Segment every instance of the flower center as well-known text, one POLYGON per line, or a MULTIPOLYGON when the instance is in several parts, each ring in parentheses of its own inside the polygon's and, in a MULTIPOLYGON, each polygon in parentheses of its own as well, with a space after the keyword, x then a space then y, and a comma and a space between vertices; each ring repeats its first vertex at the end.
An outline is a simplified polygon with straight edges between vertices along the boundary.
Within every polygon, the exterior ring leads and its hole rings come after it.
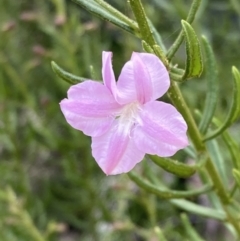
POLYGON ((139 112, 141 109, 141 107, 139 103, 137 102, 133 102, 124 106, 121 111, 117 114, 117 117, 119 121, 120 127, 121 128, 126 129, 124 130, 130 134, 130 132, 133 126, 136 122, 139 122, 139 112))

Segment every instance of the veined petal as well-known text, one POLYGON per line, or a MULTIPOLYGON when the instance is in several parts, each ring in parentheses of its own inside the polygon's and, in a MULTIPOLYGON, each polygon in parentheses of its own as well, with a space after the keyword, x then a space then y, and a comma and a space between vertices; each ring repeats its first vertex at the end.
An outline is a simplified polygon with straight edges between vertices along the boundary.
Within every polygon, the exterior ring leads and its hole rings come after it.
POLYGON ((127 104, 131 102, 133 102, 137 100, 137 94, 135 84, 134 73, 133 69, 133 65, 132 61, 128 61, 123 67, 119 76, 117 83, 117 93, 116 100, 121 104, 127 104))
POLYGON ((121 73, 117 82, 117 89, 118 91, 116 97, 117 101, 122 104, 131 103, 129 102, 137 101, 143 104, 149 101, 155 100, 163 95, 168 89, 170 85, 170 81, 168 72, 162 62, 155 55, 146 53, 133 53, 130 61, 127 62, 122 69, 121 73))
POLYGON ((116 96, 116 82, 115 77, 112 66, 112 52, 107 52, 103 51, 102 56, 102 75, 104 84, 110 91, 113 95, 114 96, 116 96))
MULTIPOLYGON (((153 97, 153 88, 152 81, 149 74, 147 67, 143 61, 141 59, 138 53, 133 53, 131 59, 131 60, 133 64, 133 68, 135 87, 137 95, 137 100, 142 104, 149 102, 153 97)), ((150 55, 153 56, 155 55, 150 55)))
POLYGON ((119 103, 124 104, 137 101, 142 104, 147 102, 151 100, 153 91, 152 88, 152 83, 147 69, 143 62, 137 53, 133 53, 132 56, 131 60, 126 63, 122 69, 122 70, 117 83, 117 90, 118 90, 116 99, 119 103))
POLYGON ((170 80, 168 72, 166 68, 159 58, 153 54, 145 53, 134 53, 132 58, 135 58, 137 55, 141 60, 143 65, 144 65, 147 72, 150 77, 150 82, 152 87, 152 91, 151 100, 155 100, 157 99, 167 92, 167 91, 170 86, 170 80))
POLYGON ((108 175, 112 175, 129 172, 136 164, 142 160, 144 156, 144 152, 140 151, 136 146, 132 138, 130 138, 129 127, 126 127, 120 124, 118 120, 115 120, 113 125, 112 125, 110 130, 103 135, 96 137, 92 137, 92 154, 98 164, 104 172, 108 175))
POLYGON ((116 115, 122 107, 116 102, 114 98, 110 92, 103 84, 89 80, 79 84, 71 86, 68 92, 68 99, 65 99, 60 102, 60 106, 63 113, 67 121, 70 125, 76 129, 83 131, 85 135, 96 136, 101 135, 107 131, 110 127, 116 115))
POLYGON ((188 139, 186 134, 187 128, 186 122, 178 111, 172 105, 162 102, 154 101, 146 104, 142 106, 142 110, 139 114, 142 122, 138 124, 134 130, 133 137, 137 147, 141 150, 147 153, 154 155, 158 155, 163 157, 170 156, 174 155, 177 151, 187 146, 188 144, 188 139))

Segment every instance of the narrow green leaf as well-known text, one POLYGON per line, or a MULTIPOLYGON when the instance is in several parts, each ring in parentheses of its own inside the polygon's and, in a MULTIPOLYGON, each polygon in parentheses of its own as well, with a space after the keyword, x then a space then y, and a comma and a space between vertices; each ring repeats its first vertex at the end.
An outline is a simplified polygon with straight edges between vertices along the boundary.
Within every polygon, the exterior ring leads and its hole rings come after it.
MULTIPOLYGON (((230 153, 233 164, 234 167, 240 169, 240 151, 238 147, 238 145, 235 140, 231 137, 227 130, 222 133, 222 137, 225 144, 228 149, 229 153, 230 153)), ((215 117, 213 117, 212 122, 217 127, 223 126, 222 125, 222 124, 220 120, 219 120, 215 117)), ((199 110, 195 110, 195 112, 199 117, 203 117, 202 116, 199 110)))
POLYGON ((169 202, 183 210, 208 218, 211 218, 216 219, 221 221, 225 221, 227 219, 225 211, 217 210, 210 208, 201 206, 187 200, 181 199, 171 199, 169 202))
MULTIPOLYGON (((211 218, 223 221, 227 220, 226 219, 226 215, 224 211, 222 211, 221 207, 215 208, 217 209, 208 208, 201 206, 186 200, 180 199, 170 199, 169 202, 185 211, 199 215, 204 217, 211 218)), ((147 176, 152 183, 157 186, 164 190, 166 190, 167 189, 165 185, 162 183, 161 182, 159 178, 156 178, 156 177, 152 172, 148 165, 146 165, 144 169, 144 172, 147 168, 147 176)), ((210 195, 215 194, 215 192, 210 192, 206 195, 210 195)), ((205 180, 203 181, 206 183, 212 184, 209 181, 205 180)), ((219 199, 217 197, 217 199, 219 203, 219 199)))
POLYGON ((150 158, 154 163, 162 168, 167 171, 180 177, 186 178, 192 176, 196 171, 196 167, 187 165, 185 164, 169 158, 167 158, 156 156, 151 156, 149 155, 150 158))
POLYGON ((231 156, 231 158, 233 162, 234 167, 240 169, 240 150, 239 150, 237 142, 233 139, 227 131, 225 131, 222 136, 225 143, 228 148, 229 152, 231 156))
POLYGON ((221 177, 223 183, 224 183, 226 187, 228 183, 228 179, 226 171, 227 171, 226 162, 224 160, 222 155, 218 144, 216 140, 212 140, 207 142, 206 143, 207 148, 209 151, 210 156, 213 161, 215 165, 218 170, 219 174, 221 177))
MULTIPOLYGON (((181 30, 178 36, 168 51, 167 56, 169 63, 179 48, 183 41, 184 37, 184 32, 185 31, 181 30)), ((194 20, 196 14, 199 8, 201 1, 202 0, 193 0, 191 6, 190 11, 189 9, 188 15, 186 21, 191 24, 194 20)))
POLYGON ((85 79, 86 81, 86 78, 80 77, 72 74, 66 71, 61 68, 53 61, 51 61, 51 65, 54 72, 57 76, 61 78, 67 82, 71 84, 76 84, 84 81, 85 79))
POLYGON ((131 26, 114 15, 107 10, 100 6, 99 4, 92 0, 71 0, 82 7, 91 13, 102 19, 110 22, 124 30, 133 34, 139 37, 140 35, 138 28, 133 28, 135 27, 131 26))
POLYGON ((234 65, 232 68, 232 73, 235 81, 234 82, 234 90, 236 98, 234 100, 233 106, 234 110, 233 115, 231 119, 231 123, 232 123, 239 118, 240 114, 240 73, 236 67, 234 65))
POLYGON ((189 240, 196 241, 204 241, 193 227, 190 222, 187 215, 184 213, 181 214, 181 219, 187 235, 189 239, 189 240))
POLYGON ((169 73, 171 80, 178 82, 183 82, 187 79, 183 79, 183 78, 185 71, 182 69, 176 67, 170 66, 170 70, 169 73))
POLYGON ((137 175, 133 172, 129 172, 128 175, 132 181, 134 181, 138 186, 151 193, 155 194, 161 198, 164 199, 183 198, 191 197, 200 195, 207 192, 211 191, 213 187, 213 185, 206 185, 201 188, 197 190, 185 191, 169 190, 164 188, 160 188, 157 186, 156 186, 148 181, 137 175))
POLYGON ((183 77, 184 76, 171 72, 169 72, 170 79, 174 81, 182 83, 180 82, 184 82, 183 77))
POLYGON ((172 74, 177 74, 183 76, 185 71, 182 69, 176 67, 170 66, 170 72, 174 73, 172 74))
POLYGON ((240 74, 236 67, 233 66, 232 69, 233 78, 234 82, 233 91, 232 104, 231 106, 228 114, 225 121, 224 122, 218 129, 209 134, 208 133, 204 139, 204 141, 212 139, 224 132, 239 116, 240 114, 240 74))
POLYGON ((138 29, 137 23, 133 20, 129 18, 125 15, 109 4, 106 1, 102 0, 95 0, 95 2, 96 2, 102 7, 109 13, 110 13, 114 16, 118 18, 120 20, 124 22, 128 25, 133 27, 134 29, 138 29))
POLYGON ((205 55, 205 69, 207 84, 207 93, 206 100, 204 105, 203 112, 201 120, 199 124, 199 129, 201 133, 205 134, 213 117, 216 108, 219 89, 218 76, 217 66, 213 51, 207 39, 203 36, 202 37, 203 47, 205 55))
MULTIPOLYGON (((209 192, 207 195, 207 199, 208 198, 210 202, 212 207, 217 210, 222 210, 222 211, 224 210, 220 200, 217 194, 217 190, 213 192, 209 192)), ((211 177, 209 177, 209 175, 206 170, 206 168, 203 168, 199 169, 199 174, 201 178, 202 183, 208 184, 207 183, 211 184, 212 182, 211 177)))
MULTIPOLYGON (((234 168, 239 169, 240 169, 240 150, 239 150, 237 142, 232 138, 228 132, 229 131, 224 131, 222 134, 222 136, 223 140, 229 151, 229 153, 230 153, 234 168)), ((219 127, 223 124, 216 118, 213 118, 213 123, 218 127, 219 127)))
POLYGON ((240 171, 235 169, 233 169, 232 173, 233 171, 233 175, 239 188, 240 188, 240 171))
POLYGON ((186 55, 187 53, 185 72, 183 78, 183 79, 187 79, 193 77, 199 77, 201 74, 203 70, 202 56, 200 46, 197 35, 191 25, 187 22, 183 20, 181 21, 186 41, 186 55))

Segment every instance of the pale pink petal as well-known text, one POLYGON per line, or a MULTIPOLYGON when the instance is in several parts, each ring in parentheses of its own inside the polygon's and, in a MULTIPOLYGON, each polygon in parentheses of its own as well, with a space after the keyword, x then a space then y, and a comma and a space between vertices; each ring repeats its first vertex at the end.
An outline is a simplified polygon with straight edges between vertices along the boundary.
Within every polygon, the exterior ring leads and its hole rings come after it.
POLYGON ((65 99, 60 102, 60 106, 63 113, 67 121, 70 125, 76 129, 83 131, 85 135, 96 136, 101 135, 107 131, 110 127, 116 115, 122 107, 116 102, 114 98, 110 92, 103 84, 89 80, 79 84, 71 86, 68 92, 68 99, 65 99))
POLYGON ((137 100, 137 94, 135 84, 134 73, 133 69, 133 65, 132 61, 128 61, 123 67, 121 71, 120 75, 117 82, 117 87, 118 93, 116 97, 116 100, 121 104, 126 104, 137 100))
POLYGON ((133 53, 132 56, 131 60, 126 63, 123 68, 119 77, 117 84, 118 95, 117 96, 117 101, 122 104, 131 103, 129 102, 137 101, 142 104, 147 102, 151 100, 153 91, 152 88, 152 84, 149 73, 145 66, 143 62, 137 53, 133 53))
POLYGON ((140 119, 139 124, 135 126, 133 137, 137 147, 141 150, 149 154, 163 156, 161 157, 171 156, 175 154, 178 150, 185 148, 188 144, 188 139, 186 134, 187 128, 186 122, 178 111, 172 105, 162 102, 154 101, 146 104, 142 106, 142 110, 139 114, 140 119))
POLYGON ((116 83, 115 76, 113 71, 112 62, 112 52, 107 52, 103 51, 102 56, 102 74, 104 85, 110 90, 114 97, 115 95, 116 97, 116 83))
POLYGON ((165 66, 164 65, 160 60, 160 59, 153 54, 145 53, 134 53, 133 58, 137 55, 142 61, 142 62, 150 77, 151 84, 152 88, 152 93, 151 100, 155 100, 157 99, 167 92, 167 91, 170 86, 170 81, 168 71, 167 71, 165 66))
MULTIPOLYGON (((140 57, 141 56, 137 53, 133 53, 131 59, 131 60, 133 64, 134 79, 136 92, 137 94, 137 100, 141 103, 143 104, 148 102, 152 100, 153 98, 153 87, 151 77, 148 71, 147 67, 140 57)), ((152 58, 155 55, 151 55, 152 58)))
POLYGON ((146 53, 133 53, 130 61, 125 64, 122 70, 117 83, 117 90, 118 90, 116 98, 119 103, 124 104, 132 102, 137 100, 141 103, 145 103, 149 101, 155 100, 163 95, 168 89, 170 85, 170 81, 168 72, 162 62, 155 55, 146 53))
POLYGON ((112 125, 110 130, 103 135, 96 137, 92 137, 92 154, 96 161, 103 171, 105 173, 108 175, 112 175, 129 172, 136 164, 142 160, 144 156, 144 152, 143 152, 137 148, 133 140, 130 136, 129 129, 120 124, 118 120, 115 120, 114 124, 112 125))

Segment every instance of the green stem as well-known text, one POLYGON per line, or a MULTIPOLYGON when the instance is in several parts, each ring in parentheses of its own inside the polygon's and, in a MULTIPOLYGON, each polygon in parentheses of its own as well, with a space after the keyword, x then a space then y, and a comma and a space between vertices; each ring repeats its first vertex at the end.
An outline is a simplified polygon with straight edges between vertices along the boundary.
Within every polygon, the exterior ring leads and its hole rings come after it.
MULTIPOLYGON (((192 139, 193 144, 198 152, 200 153, 205 152, 207 152, 206 148, 207 147, 203 144, 201 135, 194 120, 188 107, 176 83, 172 82, 171 86, 168 91, 169 97, 173 103, 179 111, 183 116, 188 125, 188 131, 191 141, 192 139)), ((213 183, 216 190, 216 194, 217 194, 226 213, 228 218, 228 221, 233 225, 237 232, 239 237, 240 237, 240 226, 237 221, 231 214, 228 210, 227 205, 230 201, 227 193, 215 166, 210 158, 207 159, 205 166, 207 171, 213 183)))
POLYGON ((141 0, 129 0, 130 4, 138 24, 142 39, 143 40, 145 41, 147 45, 151 46, 157 56, 162 60, 166 67, 167 69, 168 67, 168 62, 165 56, 164 51, 161 46, 158 45, 154 38, 154 28, 148 18, 144 10, 141 0))
MULTIPOLYGON (((168 92, 169 97, 173 103, 179 111, 183 116, 188 125, 188 133, 193 143, 193 144, 198 152, 201 153, 207 152, 205 145, 203 144, 201 135, 194 120, 188 107, 180 91, 180 90, 175 82, 172 82, 168 92)), ((210 158, 208 158, 205 165, 208 172, 216 189, 217 193, 221 200, 223 204, 229 203, 229 199, 223 184, 220 177, 217 172, 216 168, 210 158)))
MULTIPOLYGON (((180 91, 180 90, 175 82, 172 82, 168 92, 169 97, 173 103, 179 111, 183 116, 188 125, 188 132, 189 136, 193 143, 196 149, 199 153, 203 153, 207 152, 205 145, 203 144, 201 135, 194 120, 188 107, 180 91)), ((208 158, 205 165, 208 172, 210 176, 218 194, 223 204, 228 203, 228 196, 225 190, 224 186, 218 173, 215 167, 210 158, 208 158)))
MULTIPOLYGON (((195 147, 198 151, 206 151, 206 150, 205 146, 201 143, 201 136, 199 131, 196 127, 195 121, 193 119, 190 112, 186 110, 189 108, 187 107, 183 98, 177 86, 176 86, 170 90, 170 99, 172 93, 173 97, 175 93, 179 97, 174 99, 178 99, 178 101, 173 101, 176 106, 183 115, 188 124, 189 128, 189 135, 192 140, 195 147)), ((229 202, 229 198, 219 175, 216 169, 216 168, 210 158, 208 158, 205 166, 208 173, 211 179, 214 184, 216 191, 216 192, 219 197, 223 207, 227 213, 228 219, 231 223, 236 229, 239 235, 240 235, 240 228, 236 221, 231 215, 225 205, 229 202)))
MULTIPOLYGON (((202 137, 193 117, 185 101, 177 84, 172 81, 168 93, 170 99, 175 106, 182 115, 187 123, 188 127, 188 133, 191 140, 195 148, 199 154, 203 153, 207 153, 207 149, 205 145, 202 141, 202 137)), ((215 166, 209 156, 206 162, 205 167, 212 182, 215 188, 217 196, 218 196, 225 211, 227 215, 229 223, 231 223, 236 230, 239 238, 240 236, 240 226, 237 221, 228 210, 227 205, 229 204, 230 200, 223 184, 215 166)), ((147 18, 140 0, 130 0, 131 6, 139 26, 142 37, 150 46, 152 48, 156 44, 148 25, 147 18)), ((187 22, 191 23, 194 19, 197 10, 200 4, 201 0, 194 0, 187 18, 187 22)), ((171 50, 170 56, 167 56, 171 59, 177 50, 180 45, 179 43, 184 39, 180 36, 178 41, 179 46, 171 50)), ((160 56, 156 53, 157 56, 161 59, 162 56, 160 56)))
POLYGON ((183 116, 188 125, 188 132, 191 139, 195 147, 200 153, 205 151, 204 145, 201 139, 201 136, 197 126, 187 105, 186 102, 185 102, 176 82, 172 81, 171 84, 171 85, 168 91, 168 95, 172 102, 183 116))
POLYGON ((143 6, 140 0, 129 0, 131 7, 134 13, 136 19, 139 26, 141 35, 143 40, 147 41, 145 42, 152 46, 157 44, 154 39, 151 29, 148 23, 147 17, 144 10, 143 6))
MULTIPOLYGON (((184 32, 185 31, 181 30, 178 36, 173 44, 169 50, 167 54, 167 57, 169 61, 170 62, 176 52, 182 43, 184 38, 184 32)), ((197 11, 200 5, 201 1, 202 0, 194 0, 189 11, 189 13, 186 20, 188 23, 192 23, 195 17, 197 11)))

